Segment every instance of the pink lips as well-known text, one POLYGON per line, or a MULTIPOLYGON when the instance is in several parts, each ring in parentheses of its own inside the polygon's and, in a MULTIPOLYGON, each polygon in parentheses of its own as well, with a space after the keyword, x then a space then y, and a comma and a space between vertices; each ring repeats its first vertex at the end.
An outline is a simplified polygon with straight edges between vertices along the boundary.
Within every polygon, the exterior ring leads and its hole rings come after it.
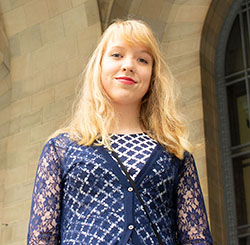
POLYGON ((136 83, 132 78, 128 77, 116 77, 116 81, 117 80, 122 83, 124 84, 131 85, 136 83))

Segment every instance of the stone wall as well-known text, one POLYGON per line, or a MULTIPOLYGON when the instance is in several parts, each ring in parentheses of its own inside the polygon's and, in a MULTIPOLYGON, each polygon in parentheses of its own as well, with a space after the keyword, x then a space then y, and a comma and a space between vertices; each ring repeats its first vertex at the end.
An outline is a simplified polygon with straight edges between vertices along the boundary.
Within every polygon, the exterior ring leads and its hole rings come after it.
POLYGON ((5 172, 6 154, 6 149, 7 143, 6 139, 8 135, 9 131, 9 123, 8 123, 10 103, 10 95, 11 87, 10 76, 9 71, 10 73, 9 52, 9 46, 4 27, 2 20, 0 17, 0 114, 4 116, 0 116, 0 222, 0 237, 2 237, 2 231, 1 227, 5 227, 6 225, 3 221, 2 223, 3 217, 4 195, 5 172))
POLYGON ((66 118, 70 115, 73 97, 83 68, 101 33, 101 29, 97 1, 93 0, 23 0, 19 1, 1 0, 0 5, 2 20, 5 28, 6 38, 2 39, 3 31, 0 27, 1 42, 0 63, 0 173, 0 226, 0 244, 25 244, 34 178, 38 160, 44 142, 48 136, 64 122, 66 118), (10 74, 8 64, 2 62, 2 58, 6 48, 10 54, 10 74))

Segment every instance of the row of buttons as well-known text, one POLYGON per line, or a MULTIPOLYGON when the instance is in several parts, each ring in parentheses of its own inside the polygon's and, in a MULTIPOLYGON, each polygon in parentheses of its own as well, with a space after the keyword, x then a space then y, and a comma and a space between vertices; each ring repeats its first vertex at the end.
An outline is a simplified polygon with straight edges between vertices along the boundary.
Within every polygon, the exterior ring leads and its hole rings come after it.
MULTIPOLYGON (((131 230, 135 229, 134 228, 134 225, 128 225, 128 229, 131 230)), ((133 191, 133 188, 132 187, 128 187, 128 191, 131 192, 133 191)))

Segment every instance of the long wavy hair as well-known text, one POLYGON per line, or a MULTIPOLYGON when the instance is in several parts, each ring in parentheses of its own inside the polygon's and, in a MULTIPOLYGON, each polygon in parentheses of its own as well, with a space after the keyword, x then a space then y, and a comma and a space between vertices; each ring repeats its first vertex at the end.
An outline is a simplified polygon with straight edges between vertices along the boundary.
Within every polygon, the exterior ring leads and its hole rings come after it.
POLYGON ((83 73, 83 84, 77 99, 72 117, 66 126, 56 131, 51 137, 67 131, 71 138, 77 141, 79 145, 89 146, 93 144, 96 140, 100 143, 110 147, 110 143, 109 139, 111 126, 114 120, 114 112, 111 101, 102 86, 101 79, 101 64, 102 58, 109 40, 117 36, 121 38, 130 45, 136 44, 145 46, 153 58, 153 66, 150 86, 148 91, 142 100, 140 108, 140 122, 143 129, 170 152, 174 154, 182 160, 185 150, 190 151, 191 144, 188 140, 188 132, 186 124, 182 117, 177 110, 177 95, 174 84, 174 79, 169 69, 162 56, 158 43, 149 27, 144 22, 137 20, 115 20, 104 32, 83 73))

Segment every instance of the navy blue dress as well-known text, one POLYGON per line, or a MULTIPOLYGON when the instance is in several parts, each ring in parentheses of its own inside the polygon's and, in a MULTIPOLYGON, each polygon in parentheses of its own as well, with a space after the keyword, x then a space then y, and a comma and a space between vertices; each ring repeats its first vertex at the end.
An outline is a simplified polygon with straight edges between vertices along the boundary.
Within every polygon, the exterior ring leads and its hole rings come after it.
MULTIPOLYGON (((67 134, 61 134, 45 143, 39 162, 33 191, 31 213, 29 225, 28 244, 63 244, 67 245, 80 244, 115 244, 120 245, 133 244, 137 245, 144 244, 157 244, 157 240, 145 213, 130 184, 115 160, 104 146, 93 145, 88 147, 82 146, 71 140, 67 134)), ((146 134, 142 133, 129 135, 111 135, 111 146, 118 154, 134 180, 162 239, 165 244, 212 244, 204 203, 194 159, 189 153, 185 153, 184 159, 180 160, 166 150, 146 134)))

